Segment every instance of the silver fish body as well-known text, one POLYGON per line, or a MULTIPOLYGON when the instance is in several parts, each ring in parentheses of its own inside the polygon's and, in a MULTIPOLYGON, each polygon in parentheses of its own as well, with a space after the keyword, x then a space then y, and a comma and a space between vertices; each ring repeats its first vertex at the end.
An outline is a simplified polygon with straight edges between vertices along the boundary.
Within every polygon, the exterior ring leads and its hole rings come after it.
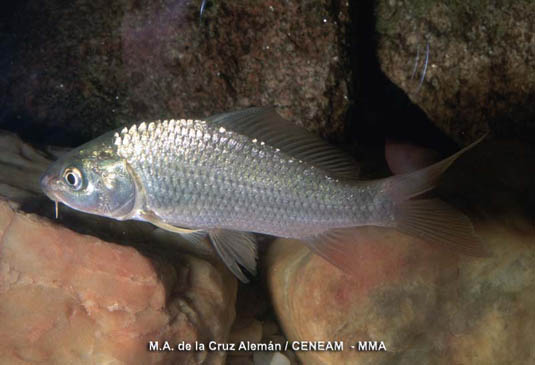
POLYGON ((143 209, 154 212, 167 223, 178 226, 206 230, 216 228, 263 233, 282 237, 303 238, 333 228, 384 222, 389 214, 389 202, 379 194, 376 184, 358 184, 347 179, 335 178, 308 162, 294 158, 256 138, 249 138, 222 127, 211 125, 205 121, 184 119, 136 125, 115 135, 109 143, 115 145, 115 153, 125 160, 142 189, 143 209))
POLYGON ((351 158, 301 129, 286 122, 272 108, 253 108, 242 111, 218 115, 201 120, 182 119, 135 124, 120 131, 108 133, 76 149, 52 165, 42 178, 41 185, 51 199, 62 202, 76 209, 117 219, 133 219, 149 221, 163 228, 194 236, 207 231, 217 251, 230 269, 243 281, 247 280, 240 269, 240 265, 254 273, 256 252, 250 232, 300 239, 329 261, 350 272, 352 263, 344 259, 340 241, 347 243, 363 233, 357 227, 370 225, 394 228, 425 240, 456 246, 467 252, 478 251, 479 245, 468 219, 450 207, 433 200, 415 200, 410 199, 432 188, 440 175, 464 150, 432 166, 412 173, 379 180, 361 181, 356 180, 357 166, 351 158))

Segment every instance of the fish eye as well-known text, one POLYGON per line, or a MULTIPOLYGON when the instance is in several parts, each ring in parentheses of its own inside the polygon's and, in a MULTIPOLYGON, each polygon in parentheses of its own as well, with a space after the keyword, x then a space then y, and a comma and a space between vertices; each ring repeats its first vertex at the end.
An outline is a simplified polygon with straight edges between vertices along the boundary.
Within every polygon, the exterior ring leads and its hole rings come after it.
POLYGON ((82 184, 82 175, 79 169, 72 167, 74 168, 69 168, 65 169, 63 174, 63 178, 66 184, 75 190, 79 190, 81 188, 82 184))

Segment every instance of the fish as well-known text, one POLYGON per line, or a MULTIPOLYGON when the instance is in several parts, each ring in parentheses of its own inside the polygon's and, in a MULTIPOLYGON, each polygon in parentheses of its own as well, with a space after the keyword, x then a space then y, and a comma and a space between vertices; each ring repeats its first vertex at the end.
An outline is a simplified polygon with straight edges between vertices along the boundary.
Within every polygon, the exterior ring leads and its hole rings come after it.
POLYGON ((349 274, 358 263, 358 258, 348 255, 347 245, 359 244, 371 238, 366 227, 372 226, 393 229, 425 241, 451 248, 460 253, 476 256, 485 255, 485 251, 468 217, 441 200, 425 198, 421 195, 435 187, 440 176, 458 157, 481 141, 483 137, 442 161, 412 172, 373 180, 359 180, 359 166, 353 157, 324 141, 317 136, 281 117, 274 107, 254 107, 197 119, 178 119, 138 122, 122 129, 109 132, 69 152, 51 164, 40 178, 41 188, 50 199, 80 211, 120 220, 136 220, 149 222, 160 228, 174 232, 193 242, 208 238, 227 268, 242 282, 248 282, 249 275, 255 275, 258 256, 255 233, 301 240, 316 253, 349 274))

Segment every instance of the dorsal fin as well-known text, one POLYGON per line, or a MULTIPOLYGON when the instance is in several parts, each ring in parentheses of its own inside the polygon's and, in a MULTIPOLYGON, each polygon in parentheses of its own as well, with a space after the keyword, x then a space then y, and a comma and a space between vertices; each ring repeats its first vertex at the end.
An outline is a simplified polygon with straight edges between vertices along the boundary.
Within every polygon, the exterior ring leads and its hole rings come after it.
POLYGON ((208 122, 248 137, 252 139, 256 139, 269 145, 296 159, 308 162, 334 176, 344 178, 358 178, 359 168, 357 163, 351 156, 332 146, 303 128, 295 125, 281 117, 276 111, 274 107, 254 107, 238 111, 214 115, 204 120, 208 122))

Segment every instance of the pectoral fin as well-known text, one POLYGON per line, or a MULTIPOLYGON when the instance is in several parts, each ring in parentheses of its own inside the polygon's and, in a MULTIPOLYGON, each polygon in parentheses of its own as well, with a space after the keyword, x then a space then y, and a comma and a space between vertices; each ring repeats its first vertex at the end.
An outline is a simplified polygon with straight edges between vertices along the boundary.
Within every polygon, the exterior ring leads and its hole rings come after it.
POLYGON ((249 282, 249 280, 243 271, 242 267, 254 275, 256 274, 256 264, 257 254, 256 241, 254 235, 250 233, 228 230, 219 229, 209 231, 209 237, 215 249, 229 270, 241 281, 245 283, 249 282))

